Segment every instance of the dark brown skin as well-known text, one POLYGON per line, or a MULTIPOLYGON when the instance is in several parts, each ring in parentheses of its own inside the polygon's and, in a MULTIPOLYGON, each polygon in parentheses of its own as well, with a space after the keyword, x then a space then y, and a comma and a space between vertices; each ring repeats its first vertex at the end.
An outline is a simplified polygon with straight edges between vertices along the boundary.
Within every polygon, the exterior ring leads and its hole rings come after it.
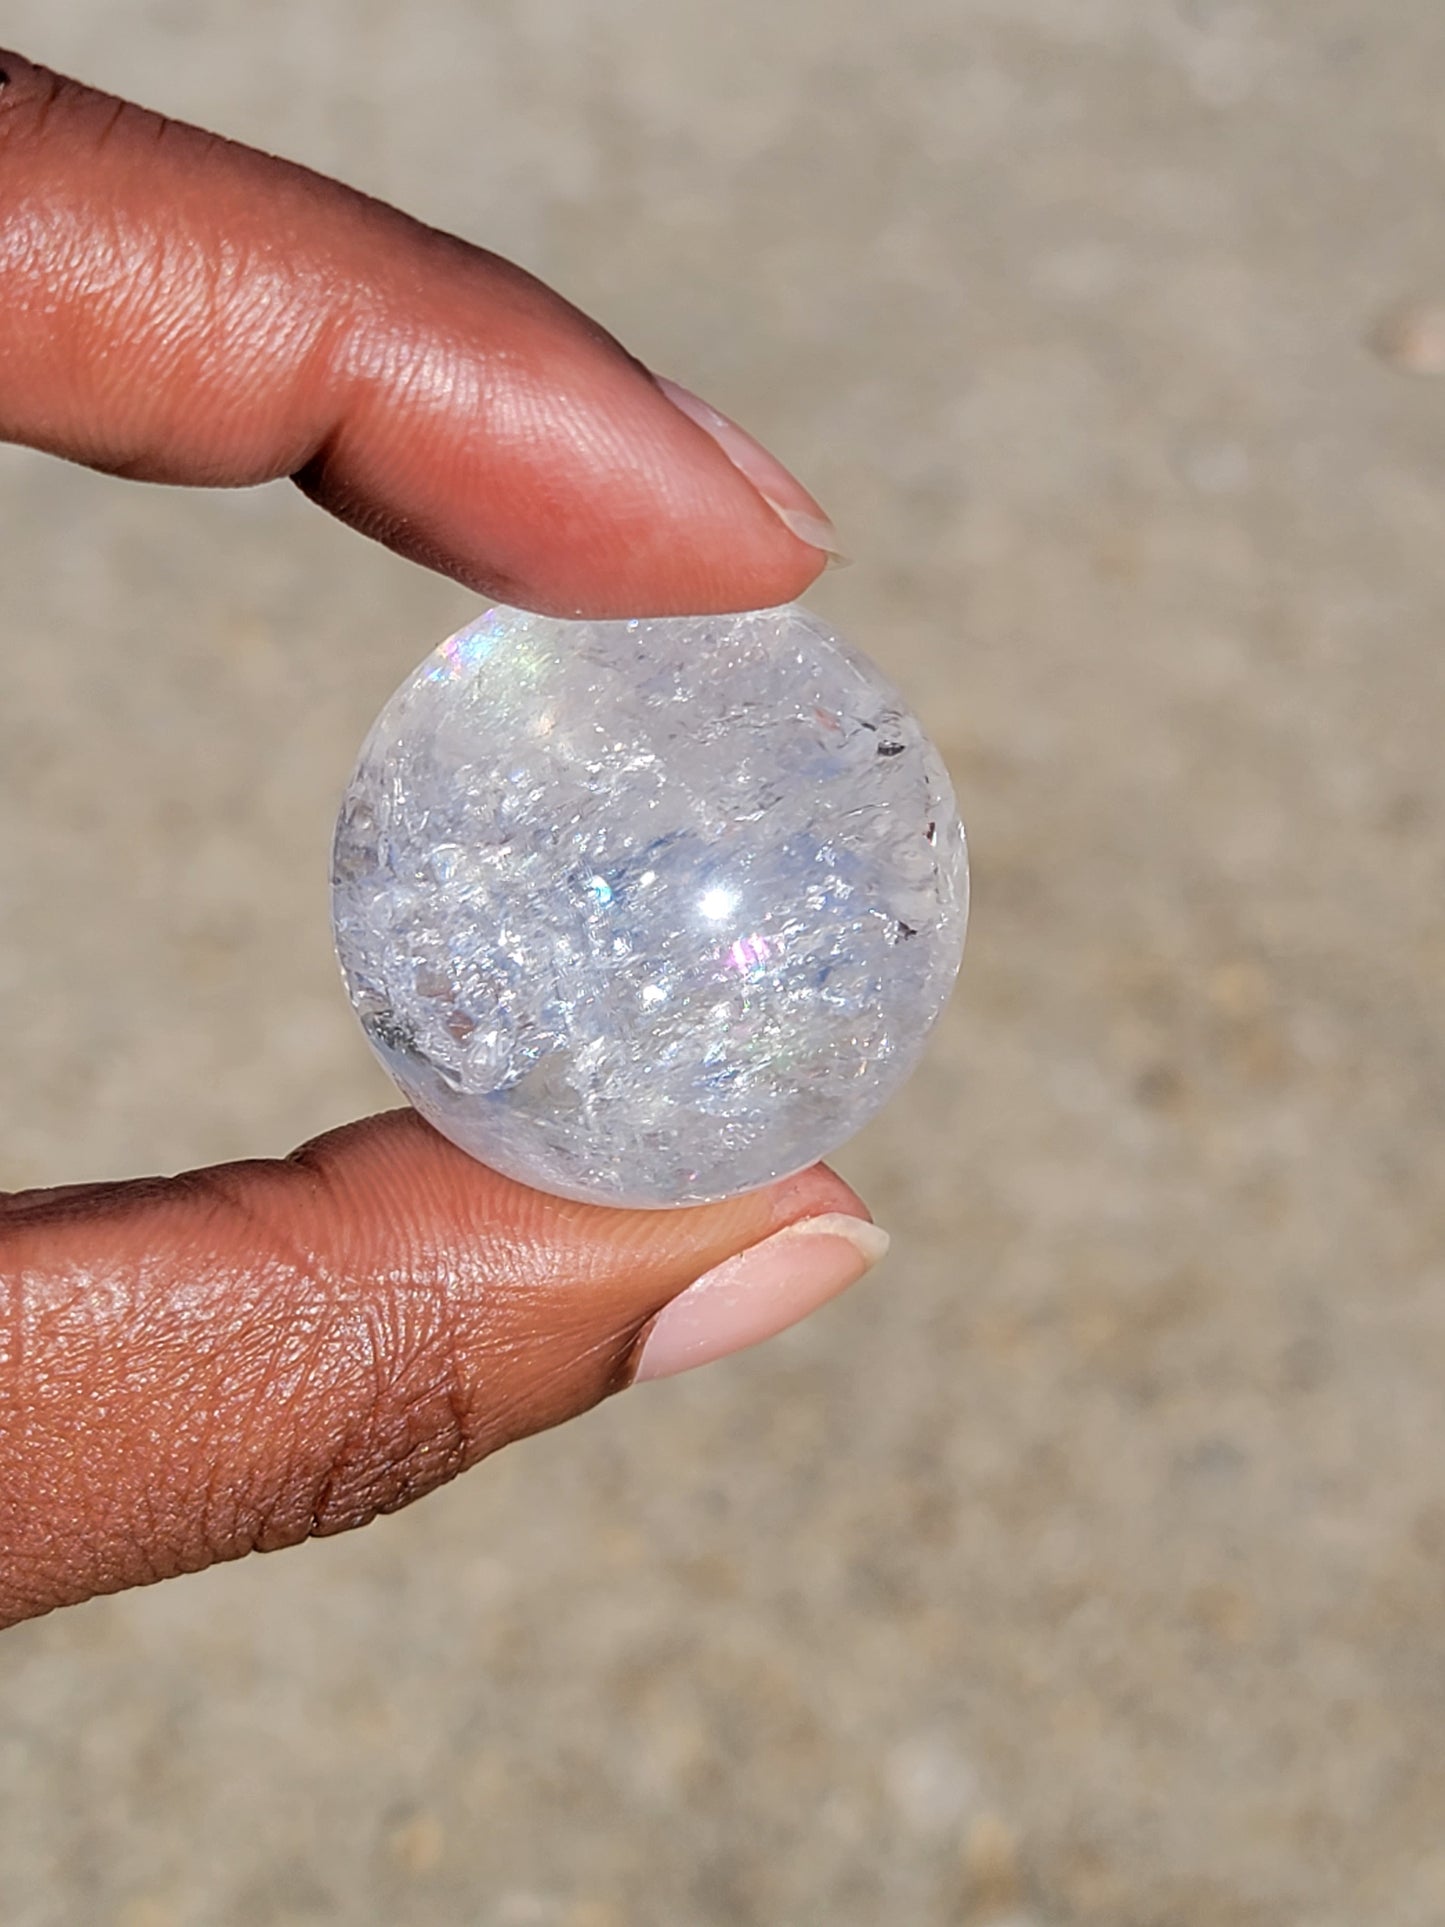
MULTIPOLYGON (((768 606, 801 593, 825 558, 787 531, 752 485, 604 332, 519 269, 311 173, 124 104, 0 52, 0 436, 138 479, 225 487, 285 477, 355 528, 480 590, 542 610, 598 615, 768 606)), ((865 1215, 851 1190, 821 1167, 760 1194, 678 1213, 611 1212, 548 1198, 486 1172, 405 1111, 339 1129, 281 1161, 244 1163, 162 1179, 0 1196, 0 1626, 84 1598, 364 1523, 419 1496, 509 1441, 565 1420, 627 1382, 648 1320, 701 1272, 787 1223, 825 1211, 865 1215)))

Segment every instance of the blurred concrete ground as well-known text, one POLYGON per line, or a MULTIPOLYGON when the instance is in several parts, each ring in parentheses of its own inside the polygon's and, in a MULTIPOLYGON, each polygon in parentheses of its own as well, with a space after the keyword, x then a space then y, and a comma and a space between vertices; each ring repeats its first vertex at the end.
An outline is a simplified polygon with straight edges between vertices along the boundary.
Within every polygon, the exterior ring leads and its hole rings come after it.
MULTIPOLYGON (((1429 363, 1427 312, 1370 341, 1397 304, 1445 295, 1445 10, 1432 0, 729 0, 67 0, 11 0, 4 35, 51 64, 314 163, 516 256, 772 442, 831 506, 859 563, 815 597, 908 688, 951 758, 974 839, 977 912, 963 989, 914 1091, 841 1160, 898 1239, 878 1281, 765 1352, 614 1404, 368 1533, 79 1610, 9 1635, 0 1654, 0 1919, 6 1927, 413 1927, 934 1927, 1437 1927, 1445 1913, 1445 1204, 1442 1103, 1445 390, 1391 362, 1429 363)), ((285 490, 203 500, 109 483, 11 450, 0 461, 0 788, 9 832, 0 843, 0 1184, 32 1184, 274 1150, 384 1099, 332 975, 323 881, 331 810, 364 725, 405 668, 468 611, 468 599, 334 527, 285 490)))

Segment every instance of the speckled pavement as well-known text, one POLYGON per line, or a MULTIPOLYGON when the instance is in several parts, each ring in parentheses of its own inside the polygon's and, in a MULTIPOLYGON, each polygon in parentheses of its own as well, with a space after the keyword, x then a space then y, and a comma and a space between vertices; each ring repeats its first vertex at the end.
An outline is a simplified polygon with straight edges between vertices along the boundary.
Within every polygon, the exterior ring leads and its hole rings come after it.
MULTIPOLYGON (((818 490, 858 561, 814 599, 907 689, 949 757, 973 837, 976 916, 961 991, 912 1090, 840 1160, 896 1236, 887 1268, 811 1324, 750 1357, 626 1397, 368 1532, 54 1616, 0 1641, 0 1924, 42 1927, 1435 1927, 1445 1918, 1445 1132, 1440 994, 1445 961, 1445 380, 1445 27, 1439 0, 515 0, 11 0, 2 36, 51 64, 319 165, 525 261, 668 371, 751 424, 818 490)), ((387 1099, 333 977, 324 877, 331 811, 365 725, 404 670, 474 606, 463 593, 364 545, 284 489, 202 498, 120 484, 0 452, 0 994, 0 1185, 103 1176, 277 1149, 387 1099)))

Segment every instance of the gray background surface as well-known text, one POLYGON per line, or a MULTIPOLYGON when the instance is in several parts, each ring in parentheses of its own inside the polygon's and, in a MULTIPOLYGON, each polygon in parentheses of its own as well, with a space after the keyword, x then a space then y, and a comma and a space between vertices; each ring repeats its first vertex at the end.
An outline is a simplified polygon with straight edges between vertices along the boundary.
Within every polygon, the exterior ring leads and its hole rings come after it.
MULTIPOLYGON (((5 1927, 287 1927, 336 1922, 508 1927, 991 1923, 993 1927, 1436 1927, 1445 1916, 1445 1238, 1441 1048, 1445 386, 1401 372, 1441 349, 1428 308, 1372 347, 1380 316, 1445 290, 1445 11, 1436 0, 493 0, 11 0, 2 34, 37 58, 327 169, 524 260, 667 370, 752 424, 818 490, 858 561, 813 598, 910 690, 953 765, 975 846, 975 923, 962 991, 912 1092, 840 1160, 897 1238, 878 1279, 770 1349, 614 1403, 366 1533, 67 1613, 8 1635, 0 1652, 0 1915, 5 1927)), ((473 605, 275 490, 209 499, 127 487, 10 450, 1 456, 0 1184, 37 1184, 272 1151, 386 1099, 333 979, 323 878, 333 803, 365 725, 403 671, 473 605)))

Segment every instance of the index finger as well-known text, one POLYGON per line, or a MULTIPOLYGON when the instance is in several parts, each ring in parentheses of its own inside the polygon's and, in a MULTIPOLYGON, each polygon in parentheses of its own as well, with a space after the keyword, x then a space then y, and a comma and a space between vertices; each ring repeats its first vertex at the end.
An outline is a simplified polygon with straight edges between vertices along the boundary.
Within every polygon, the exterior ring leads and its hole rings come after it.
POLYGON ((133 478, 196 485, 248 485, 290 475, 309 496, 360 531, 483 592, 555 614, 609 616, 768 606, 794 598, 822 568, 831 533, 814 498, 741 431, 689 396, 671 397, 605 332, 521 269, 312 172, 137 108, 0 52, 0 436, 133 478))

